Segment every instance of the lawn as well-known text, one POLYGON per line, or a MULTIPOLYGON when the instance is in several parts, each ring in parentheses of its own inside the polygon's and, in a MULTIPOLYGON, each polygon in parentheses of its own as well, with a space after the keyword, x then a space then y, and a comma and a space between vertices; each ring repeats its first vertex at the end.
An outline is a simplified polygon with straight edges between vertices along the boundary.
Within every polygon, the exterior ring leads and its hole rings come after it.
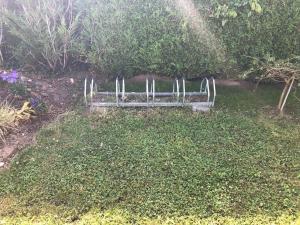
POLYGON ((194 113, 189 109, 120 110, 88 115, 78 112, 71 112, 39 132, 37 144, 28 148, 14 160, 10 170, 0 173, 0 224, 129 224, 299 224, 300 140, 300 107, 293 95, 287 104, 288 116, 282 118, 274 116, 273 109, 281 91, 271 87, 264 87, 254 92, 238 88, 219 88, 216 108, 209 114, 194 113))

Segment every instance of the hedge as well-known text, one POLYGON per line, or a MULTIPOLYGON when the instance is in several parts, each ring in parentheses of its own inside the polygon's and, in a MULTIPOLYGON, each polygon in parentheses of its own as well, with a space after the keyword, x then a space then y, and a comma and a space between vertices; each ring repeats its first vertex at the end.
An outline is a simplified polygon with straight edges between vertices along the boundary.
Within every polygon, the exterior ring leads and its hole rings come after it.
POLYGON ((246 69, 250 63, 248 56, 261 57, 268 55, 281 59, 300 54, 300 0, 267 0, 263 1, 253 0, 217 0, 213 1, 199 0, 153 0, 149 1, 137 0, 38 0, 2 0, 0 23, 4 25, 4 41, 0 42, 0 47, 3 57, 3 64, 6 65, 54 74, 76 69, 76 65, 86 65, 100 74, 112 77, 119 73, 128 76, 132 76, 141 73, 154 73, 162 75, 173 76, 183 75, 189 77, 209 74, 226 73, 233 68, 246 69))

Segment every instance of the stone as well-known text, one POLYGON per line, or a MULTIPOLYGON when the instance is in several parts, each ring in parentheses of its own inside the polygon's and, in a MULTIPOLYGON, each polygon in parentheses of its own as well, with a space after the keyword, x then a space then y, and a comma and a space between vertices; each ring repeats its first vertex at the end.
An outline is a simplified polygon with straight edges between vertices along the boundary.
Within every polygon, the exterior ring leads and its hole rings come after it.
POLYGON ((192 107, 193 112, 210 112, 210 110, 211 108, 206 106, 194 105, 192 107))

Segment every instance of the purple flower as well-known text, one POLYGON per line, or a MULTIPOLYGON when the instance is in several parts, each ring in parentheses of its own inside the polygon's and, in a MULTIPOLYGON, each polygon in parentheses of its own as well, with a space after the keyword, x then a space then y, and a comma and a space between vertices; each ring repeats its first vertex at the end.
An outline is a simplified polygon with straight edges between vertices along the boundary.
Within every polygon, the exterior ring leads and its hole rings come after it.
POLYGON ((32 98, 30 99, 30 103, 32 107, 33 108, 37 108, 39 106, 40 102, 41 101, 37 98, 32 98))
POLYGON ((7 83, 13 84, 17 82, 19 78, 19 76, 17 72, 18 71, 13 70, 11 73, 6 73, 0 74, 0 78, 4 81, 9 82, 7 83))

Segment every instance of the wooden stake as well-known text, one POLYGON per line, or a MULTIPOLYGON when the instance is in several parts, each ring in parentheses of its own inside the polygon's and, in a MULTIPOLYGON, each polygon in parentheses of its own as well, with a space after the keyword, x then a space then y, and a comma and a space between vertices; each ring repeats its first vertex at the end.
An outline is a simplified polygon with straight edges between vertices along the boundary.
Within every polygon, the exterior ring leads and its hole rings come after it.
POLYGON ((287 99, 290 93, 290 92, 295 80, 295 77, 293 77, 291 82, 290 83, 288 91, 286 95, 283 103, 282 104, 281 108, 280 109, 280 113, 282 114, 284 106, 285 106, 287 99))

